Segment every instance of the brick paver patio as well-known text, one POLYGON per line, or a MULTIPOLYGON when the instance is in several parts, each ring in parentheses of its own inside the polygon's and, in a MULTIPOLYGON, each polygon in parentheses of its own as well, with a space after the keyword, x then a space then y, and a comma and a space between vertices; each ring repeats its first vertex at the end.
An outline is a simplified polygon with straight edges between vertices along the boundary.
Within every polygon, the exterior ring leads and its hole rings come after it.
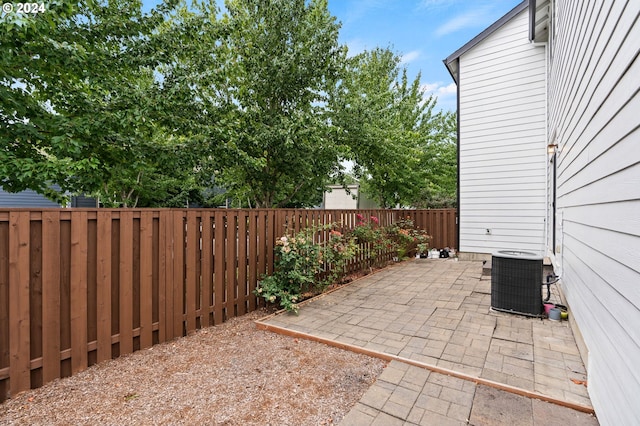
POLYGON ((258 324, 269 329, 304 334, 331 344, 346 346, 393 359, 382 375, 343 421, 346 425, 497 424, 514 424, 514 417, 522 417, 515 424, 541 424, 548 418, 564 418, 564 424, 598 424, 593 416, 536 399, 537 395, 589 411, 591 404, 584 382, 587 378, 572 331, 566 321, 558 322, 490 311, 490 277, 483 276, 481 262, 424 259, 397 264, 306 303, 297 316, 285 313, 269 317, 258 324), (487 402, 496 400, 495 407, 506 406, 495 412, 487 402))

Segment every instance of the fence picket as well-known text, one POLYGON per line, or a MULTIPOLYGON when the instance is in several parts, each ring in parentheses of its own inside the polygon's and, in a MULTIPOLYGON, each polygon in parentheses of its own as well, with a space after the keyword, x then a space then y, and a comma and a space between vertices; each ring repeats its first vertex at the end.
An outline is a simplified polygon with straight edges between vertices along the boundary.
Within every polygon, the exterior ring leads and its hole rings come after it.
POLYGON ((202 266, 201 271, 202 275, 201 282, 201 300, 200 304, 202 327, 207 327, 212 323, 210 320, 211 315, 212 295, 213 256, 212 247, 213 242, 212 229, 212 214, 208 211, 202 211, 202 266))
POLYGON ((174 337, 181 337, 185 334, 184 319, 184 301, 185 291, 184 287, 185 283, 184 268, 185 244, 185 227, 183 211, 173 211, 173 239, 174 243, 173 258, 173 282, 171 283, 173 291, 173 333, 174 337))
POLYGON ((153 342, 153 317, 153 308, 152 304, 153 300, 153 264, 152 260, 153 252, 153 213, 149 211, 142 211, 140 221, 140 324, 140 349, 149 348, 153 342))
POLYGON ((214 264, 214 324, 221 324, 224 320, 224 313, 225 291, 225 222, 225 213, 221 211, 215 212, 215 224, 214 241, 215 241, 214 264))
POLYGON ((249 237, 248 242, 248 291, 250 296, 249 299, 249 311, 257 310, 257 299, 253 292, 256 287, 258 276, 258 271, 257 246, 258 241, 257 236, 258 236, 257 229, 257 214, 253 211, 248 211, 248 220, 249 226, 248 233, 249 237))
POLYGON ((199 242, 197 229, 199 228, 200 224, 195 211, 192 210, 187 212, 187 221, 186 250, 185 254, 186 258, 185 304, 186 316, 186 332, 189 334, 196 330, 196 280, 197 258, 199 251, 199 242))
POLYGON ((10 212, 9 217, 9 288, 8 309, 9 313, 10 381, 10 394, 15 394, 30 388, 30 342, 29 338, 30 326, 29 291, 29 229, 30 221, 28 212, 10 212))
POLYGON ((71 371, 73 375, 87 368, 88 363, 87 350, 87 266, 88 262, 87 233, 87 212, 83 211, 71 212, 71 252, 70 295, 71 359, 71 371))
POLYGON ((238 212, 238 248, 237 263, 238 267, 237 280, 238 297, 237 306, 237 315, 240 316, 247 313, 247 304, 249 295, 247 281, 247 241, 248 237, 247 232, 247 212, 243 210, 238 212))
POLYGON ((111 324, 111 288, 112 284, 111 279, 111 265, 112 261, 111 252, 111 230, 112 226, 111 213, 107 211, 99 211, 97 217, 97 362, 101 362, 111 358, 111 339, 112 335, 111 324))
POLYGON ((133 237, 133 211, 124 211, 120 213, 119 224, 120 235, 119 281, 119 343, 120 355, 127 354, 133 352, 133 237))
MULTIPOLYGON (((317 227, 332 223, 343 232, 355 225, 358 212, 367 218, 375 215, 383 226, 408 217, 432 235, 432 247, 456 247, 456 210, 305 210, 299 209, 205 210, 153 209, 0 209, 0 402, 9 396, 66 375, 82 371, 92 364, 178 337, 256 309, 266 303, 253 293, 262 275, 273 272, 275 240, 286 233, 291 235, 307 227, 316 227, 314 242, 323 243, 330 233, 317 227)), ((350 272, 389 259, 394 254, 384 250, 377 254, 365 246, 365 252, 345 267, 350 272)))
POLYGON ((237 226, 237 216, 235 211, 231 211, 227 214, 226 229, 226 254, 225 258, 226 266, 226 277, 225 320, 233 317, 237 315, 236 307, 237 299, 237 226))
POLYGON ((42 378, 45 383, 60 377, 60 280, 60 216, 58 211, 43 212, 42 221, 42 307, 43 369, 42 378))

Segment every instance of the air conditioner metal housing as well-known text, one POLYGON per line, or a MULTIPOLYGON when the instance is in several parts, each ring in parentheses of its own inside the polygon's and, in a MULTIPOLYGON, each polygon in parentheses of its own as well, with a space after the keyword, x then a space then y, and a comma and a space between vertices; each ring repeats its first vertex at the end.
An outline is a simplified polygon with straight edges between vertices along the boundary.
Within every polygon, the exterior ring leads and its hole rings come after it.
POLYGON ((532 316, 539 316, 543 313, 542 292, 543 257, 532 252, 508 250, 502 250, 492 253, 491 286, 491 308, 494 310, 532 316))

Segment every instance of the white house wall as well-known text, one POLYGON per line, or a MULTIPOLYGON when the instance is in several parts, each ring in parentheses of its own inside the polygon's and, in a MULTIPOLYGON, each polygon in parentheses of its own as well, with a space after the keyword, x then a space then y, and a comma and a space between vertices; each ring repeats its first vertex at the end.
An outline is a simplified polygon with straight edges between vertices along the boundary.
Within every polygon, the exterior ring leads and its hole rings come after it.
POLYGON ((556 132, 558 145, 557 186, 558 228, 562 230, 562 245, 556 259, 563 269, 563 289, 588 348, 589 392, 601 424, 640 424, 640 129, 640 42, 640 1, 587 1, 557 0, 554 6, 550 38, 549 79, 549 132, 556 132))
POLYGON ((524 10, 472 48, 460 56, 459 80, 460 106, 460 250, 464 252, 489 253, 499 249, 531 250, 542 253, 545 245, 546 187, 546 113, 545 48, 528 43, 528 12, 524 10))

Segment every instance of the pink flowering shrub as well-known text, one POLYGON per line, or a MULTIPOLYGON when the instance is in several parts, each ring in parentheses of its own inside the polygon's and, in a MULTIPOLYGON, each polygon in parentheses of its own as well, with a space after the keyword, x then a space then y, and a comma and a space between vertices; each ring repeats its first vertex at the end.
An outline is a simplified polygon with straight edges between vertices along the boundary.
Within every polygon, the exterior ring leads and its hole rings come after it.
POLYGON ((341 282, 347 273, 349 264, 360 254, 376 257, 380 252, 397 254, 400 259, 416 248, 427 250, 430 237, 424 231, 415 229, 411 219, 402 220, 388 226, 380 226, 377 216, 365 217, 361 214, 356 214, 357 223, 354 228, 343 233, 337 230, 337 224, 331 224, 320 227, 307 228, 294 235, 285 234, 276 241, 274 271, 272 275, 262 277, 254 293, 270 303, 276 303, 288 311, 298 312, 298 304, 304 294, 312 291, 321 293, 328 285, 341 282), (325 242, 315 242, 314 238, 319 232, 328 232, 325 242))

